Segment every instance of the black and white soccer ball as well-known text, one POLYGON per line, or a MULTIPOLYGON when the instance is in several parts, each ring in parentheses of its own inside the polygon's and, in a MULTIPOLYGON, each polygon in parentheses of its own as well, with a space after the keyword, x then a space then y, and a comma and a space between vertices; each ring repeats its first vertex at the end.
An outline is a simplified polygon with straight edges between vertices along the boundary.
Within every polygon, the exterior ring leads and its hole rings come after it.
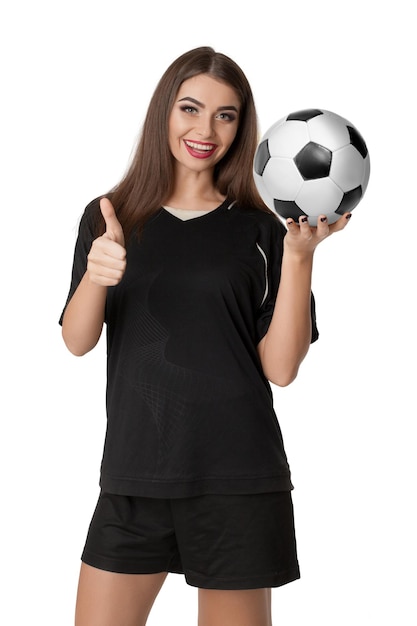
POLYGON ((307 109, 292 113, 276 122, 263 136, 256 150, 253 169, 256 186, 264 202, 284 220, 292 218, 297 222, 301 216, 308 216, 310 225, 315 226, 319 215, 326 215, 329 223, 333 223, 345 213, 353 210, 364 196, 370 174, 370 162, 368 150, 364 140, 356 128, 346 119, 332 112, 321 109, 307 109))

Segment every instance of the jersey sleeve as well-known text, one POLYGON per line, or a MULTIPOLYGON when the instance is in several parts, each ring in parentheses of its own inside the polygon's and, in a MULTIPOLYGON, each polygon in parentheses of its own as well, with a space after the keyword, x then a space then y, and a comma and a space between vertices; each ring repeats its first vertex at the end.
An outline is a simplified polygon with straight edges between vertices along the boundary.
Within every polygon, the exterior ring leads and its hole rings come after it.
MULTIPOLYGON (((262 227, 259 235, 258 246, 265 262, 265 269, 266 283, 264 299, 258 313, 256 330, 258 343, 263 338, 267 331, 272 318, 281 276, 281 269, 283 250, 283 242, 286 230, 279 220, 272 218, 268 228, 262 227)), ((311 343, 315 342, 319 336, 316 319, 316 312, 315 299, 313 293, 311 293, 311 312, 312 330, 311 343)))
POLYGON ((90 251, 93 240, 97 237, 97 219, 99 208, 99 199, 95 199, 86 207, 80 221, 74 254, 70 286, 64 308, 59 319, 59 324, 62 324, 64 313, 69 302, 74 294, 86 271, 87 265, 87 257, 90 251))

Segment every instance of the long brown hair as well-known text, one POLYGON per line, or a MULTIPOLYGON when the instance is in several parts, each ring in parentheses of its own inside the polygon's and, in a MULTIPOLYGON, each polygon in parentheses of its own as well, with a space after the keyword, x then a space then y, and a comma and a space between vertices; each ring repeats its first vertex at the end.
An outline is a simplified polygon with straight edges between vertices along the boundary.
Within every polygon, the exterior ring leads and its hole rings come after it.
POLYGON ((143 126, 140 140, 130 166, 122 180, 109 193, 127 239, 134 231, 139 233, 147 219, 160 208, 172 192, 174 183, 174 161, 168 144, 168 120, 181 84, 186 80, 200 74, 206 74, 229 85, 236 93, 240 101, 239 127, 233 143, 224 157, 215 167, 214 182, 220 193, 244 206, 255 207, 263 211, 269 211, 258 194, 252 175, 252 165, 258 139, 258 122, 252 92, 247 79, 240 67, 230 58, 214 51, 211 47, 200 47, 183 54, 170 65, 160 80, 151 99, 143 126))

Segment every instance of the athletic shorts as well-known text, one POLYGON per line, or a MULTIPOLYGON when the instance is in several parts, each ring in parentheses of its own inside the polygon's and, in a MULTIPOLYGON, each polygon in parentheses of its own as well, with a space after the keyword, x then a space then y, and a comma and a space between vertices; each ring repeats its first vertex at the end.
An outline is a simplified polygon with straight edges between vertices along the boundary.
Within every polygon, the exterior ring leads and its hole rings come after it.
POLYGON ((248 495, 206 495, 181 499, 158 499, 101 493, 91 523, 82 557, 84 563, 103 570, 132 574, 149 574, 165 572, 183 573, 188 584, 199 588, 231 590, 278 587, 299 578, 292 501, 290 491, 248 495))

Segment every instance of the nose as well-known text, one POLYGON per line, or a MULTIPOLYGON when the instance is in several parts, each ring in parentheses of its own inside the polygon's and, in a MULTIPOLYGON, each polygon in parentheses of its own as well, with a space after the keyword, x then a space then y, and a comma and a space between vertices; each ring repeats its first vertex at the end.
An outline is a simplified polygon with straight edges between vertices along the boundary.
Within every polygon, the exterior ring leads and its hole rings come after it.
POLYGON ((198 135, 202 138, 208 138, 212 136, 214 132, 213 129, 213 121, 209 115, 202 115, 198 120, 198 125, 196 129, 198 135))

